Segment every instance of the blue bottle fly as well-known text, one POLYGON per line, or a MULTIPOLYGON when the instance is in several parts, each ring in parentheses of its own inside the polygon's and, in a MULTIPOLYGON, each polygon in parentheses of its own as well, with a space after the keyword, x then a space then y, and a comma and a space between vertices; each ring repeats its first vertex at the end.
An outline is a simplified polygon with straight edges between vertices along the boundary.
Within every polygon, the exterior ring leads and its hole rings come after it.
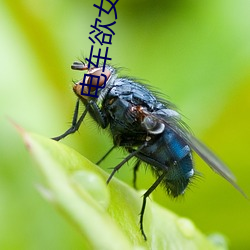
POLYGON ((134 169, 134 186, 136 179, 136 172, 142 163, 146 163, 152 170, 157 179, 143 196, 143 201, 140 216, 140 228, 145 241, 146 235, 143 228, 143 219, 147 198, 160 183, 171 197, 176 197, 183 194, 195 173, 192 155, 193 150, 216 172, 228 181, 238 190, 244 195, 242 191, 235 181, 235 177, 222 161, 217 158, 210 150, 190 133, 181 119, 180 114, 176 111, 175 106, 168 101, 158 98, 156 94, 149 90, 147 86, 126 77, 118 77, 117 70, 107 64, 103 73, 101 68, 90 68, 85 64, 81 62, 74 62, 71 68, 77 70, 87 70, 89 75, 101 77, 99 82, 95 81, 96 88, 92 85, 91 89, 88 89, 89 78, 84 78, 86 82, 80 81, 74 85, 73 90, 78 98, 76 104, 72 125, 65 133, 52 139, 57 141, 78 130, 87 113, 89 113, 98 125, 103 129, 108 129, 112 136, 114 145, 98 163, 99 163, 116 147, 124 147, 128 153, 127 157, 119 164, 115 167, 107 181, 108 184, 113 176, 126 162, 135 157, 137 159, 134 169), (80 101, 84 104, 85 108, 84 112, 78 118, 78 113, 80 101), (85 94, 94 92, 98 94, 98 98, 85 94), (104 88, 101 87, 106 84, 104 88))

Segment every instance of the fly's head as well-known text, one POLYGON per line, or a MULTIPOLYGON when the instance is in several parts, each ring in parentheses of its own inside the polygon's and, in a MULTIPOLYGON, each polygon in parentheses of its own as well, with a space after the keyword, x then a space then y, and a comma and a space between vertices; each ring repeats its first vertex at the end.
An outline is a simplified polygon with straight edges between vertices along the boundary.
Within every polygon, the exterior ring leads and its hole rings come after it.
POLYGON ((88 65, 81 62, 74 62, 71 67, 72 69, 77 70, 85 70, 87 71, 84 75, 83 79, 75 84, 73 87, 73 90, 78 97, 84 102, 88 102, 89 100, 98 98, 102 99, 105 94, 107 90, 106 90, 111 83, 111 79, 115 77, 115 69, 108 65, 107 64, 103 72, 103 66, 97 67, 99 68, 93 67, 89 68, 88 65))

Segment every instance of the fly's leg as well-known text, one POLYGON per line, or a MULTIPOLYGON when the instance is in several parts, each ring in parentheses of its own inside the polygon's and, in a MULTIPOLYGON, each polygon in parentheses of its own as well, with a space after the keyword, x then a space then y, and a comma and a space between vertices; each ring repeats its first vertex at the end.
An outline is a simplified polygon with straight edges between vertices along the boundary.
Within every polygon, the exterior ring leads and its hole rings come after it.
POLYGON ((54 140, 58 141, 62 139, 70 134, 71 134, 77 131, 79 128, 82 122, 88 111, 88 105, 82 114, 78 121, 77 122, 78 117, 79 107, 79 98, 76 103, 71 127, 64 133, 62 135, 52 138, 54 140))
POLYGON ((133 169, 133 186, 136 190, 137 188, 136 186, 137 172, 141 163, 141 161, 139 160, 137 160, 135 165, 133 169))
POLYGON ((147 240, 147 238, 143 228, 143 219, 146 205, 146 201, 147 197, 151 194, 162 181, 166 174, 166 172, 165 172, 161 175, 160 175, 150 188, 144 193, 143 197, 143 201, 141 210, 140 215, 140 229, 142 234, 144 238, 144 240, 147 240))
POLYGON ((148 144, 146 143, 144 143, 144 144, 140 146, 137 150, 135 150, 128 155, 125 159, 114 168, 107 181, 107 185, 108 184, 116 172, 127 162, 139 152, 148 144))
POLYGON ((116 146, 115 145, 101 158, 97 163, 96 161, 96 165, 98 165, 111 153, 116 146))
POLYGON ((92 100, 91 100, 88 102, 89 108, 88 110, 91 115, 96 121, 103 129, 107 127, 108 124, 106 116, 100 109, 96 102, 95 102, 92 100))
POLYGON ((61 135, 57 137, 51 138, 54 140, 58 141, 64 138, 70 134, 75 133, 79 128, 87 113, 89 112, 94 115, 94 117, 99 124, 100 124, 102 128, 105 128, 107 125, 106 118, 99 108, 95 102, 91 100, 86 106, 86 108, 80 117, 78 121, 77 119, 78 119, 79 106, 80 100, 78 99, 76 103, 71 127, 64 133, 61 135))

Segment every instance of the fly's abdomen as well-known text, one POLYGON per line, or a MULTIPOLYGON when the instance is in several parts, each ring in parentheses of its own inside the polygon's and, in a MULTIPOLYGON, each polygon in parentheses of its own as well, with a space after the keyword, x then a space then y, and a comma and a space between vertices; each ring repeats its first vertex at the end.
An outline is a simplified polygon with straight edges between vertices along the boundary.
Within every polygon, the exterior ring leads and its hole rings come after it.
POLYGON ((187 155, 184 158, 179 161, 176 161, 172 163, 168 169, 166 176, 166 177, 163 181, 163 185, 164 185, 169 195, 176 197, 184 193, 185 190, 190 182, 190 178, 194 175, 193 165, 191 153, 187 155))
POLYGON ((183 194, 188 185, 190 181, 190 178, 194 175, 193 162, 190 147, 173 132, 170 130, 165 133, 165 138, 168 143, 168 151, 171 156, 170 160, 168 164, 168 168, 166 176, 163 183, 167 190, 169 194, 175 197, 181 194, 183 194))
POLYGON ((165 187, 167 191, 170 195, 175 197, 183 193, 190 182, 190 178, 194 175, 193 162, 190 147, 182 140, 171 130, 165 129, 163 133, 156 136, 148 146, 143 149, 137 156, 139 158, 143 161, 151 165, 154 173, 158 176, 165 173, 165 177, 162 183, 165 187))

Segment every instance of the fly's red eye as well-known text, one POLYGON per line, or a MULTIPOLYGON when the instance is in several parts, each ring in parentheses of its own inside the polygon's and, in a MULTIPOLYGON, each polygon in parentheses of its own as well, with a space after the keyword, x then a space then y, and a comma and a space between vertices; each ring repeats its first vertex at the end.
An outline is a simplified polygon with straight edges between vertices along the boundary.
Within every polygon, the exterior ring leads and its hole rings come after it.
MULTIPOLYGON (((96 68, 89 70, 88 74, 92 76, 88 76, 87 80, 87 84, 92 84, 90 85, 96 86, 98 84, 100 87, 104 85, 109 78, 111 73, 110 72, 107 68, 104 72, 102 72, 102 68, 96 68)), ((95 87, 91 87, 91 92, 95 91, 95 87)))
POLYGON ((84 62, 79 62, 75 61, 70 67, 74 70, 79 70, 81 71, 88 70, 88 72, 84 74, 83 80, 81 81, 73 87, 74 92, 78 95, 82 95, 82 93, 88 94, 94 92, 98 91, 96 90, 99 88, 104 88, 106 83, 109 78, 111 74, 110 69, 109 71, 106 67, 103 73, 102 71, 103 67, 97 68, 93 67, 88 69, 88 65, 83 63, 84 62), (90 90, 89 92, 89 88, 91 88, 90 90), (94 86, 98 86, 98 88, 97 87, 94 86), (83 83, 84 80, 84 85, 83 83))

